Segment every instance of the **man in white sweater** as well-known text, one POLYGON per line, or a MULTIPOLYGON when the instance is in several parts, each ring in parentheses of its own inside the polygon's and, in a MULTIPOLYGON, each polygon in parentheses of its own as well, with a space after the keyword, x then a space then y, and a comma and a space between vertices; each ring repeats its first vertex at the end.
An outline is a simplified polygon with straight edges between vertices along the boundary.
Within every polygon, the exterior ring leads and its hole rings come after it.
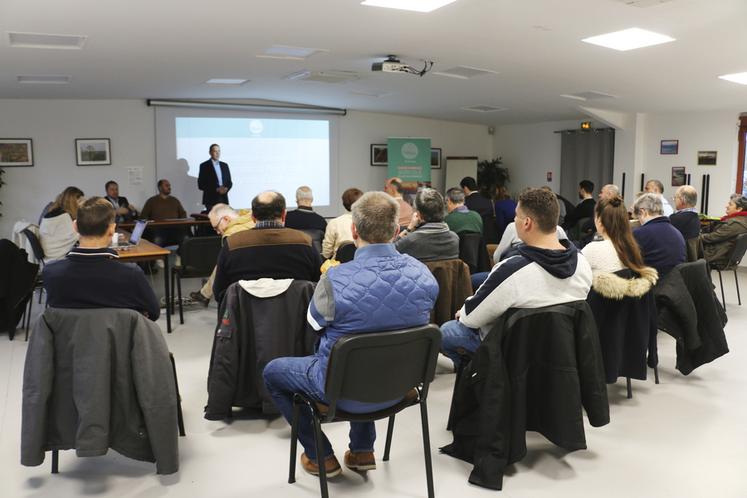
POLYGON ((537 308, 586 299, 592 283, 592 270, 584 257, 569 241, 559 241, 556 232, 559 213, 558 203, 553 194, 542 189, 526 189, 519 197, 515 221, 518 236, 525 243, 518 248, 518 254, 510 257, 494 266, 488 277, 472 297, 468 298, 454 320, 442 325, 442 350, 458 367, 460 359, 459 349, 474 353, 497 318, 510 308, 537 308))

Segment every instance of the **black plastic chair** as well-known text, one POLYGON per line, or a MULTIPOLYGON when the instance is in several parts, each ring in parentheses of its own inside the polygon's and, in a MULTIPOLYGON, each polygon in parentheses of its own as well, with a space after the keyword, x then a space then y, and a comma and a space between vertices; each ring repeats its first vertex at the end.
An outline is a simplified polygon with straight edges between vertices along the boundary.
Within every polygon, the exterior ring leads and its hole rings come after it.
MULTIPOLYGON (((326 379, 325 394, 328 404, 315 401, 303 393, 294 393, 290 456, 289 483, 295 483, 298 414, 302 406, 307 406, 312 414, 317 455, 323 455, 321 440, 321 424, 330 422, 347 421, 363 422, 389 418, 385 449, 383 460, 388 462, 394 425, 395 414, 410 406, 420 404, 423 442, 428 492, 429 498, 434 497, 434 492, 426 400, 430 383, 434 378, 436 363, 441 343, 440 329, 432 324, 421 327, 385 332, 351 335, 340 338, 335 344, 330 355, 326 379), (348 413, 336 408, 339 398, 374 403, 397 399, 403 400, 389 408, 371 413, 348 413)), ((319 467, 319 478, 322 498, 328 498, 326 471, 323 462, 319 467)))
MULTIPOLYGON (((43 270, 45 263, 45 257, 42 245, 38 237, 33 231, 28 228, 24 228, 21 232, 26 238, 32 250, 34 256, 39 262, 41 269, 43 270)), ((31 297, 29 300, 28 309, 25 319, 25 328, 26 342, 28 339, 28 335, 33 304, 33 293, 39 288, 39 298, 38 303, 41 304, 44 290, 41 271, 38 271, 31 297)))
POLYGON ((722 298, 722 304, 725 310, 726 307, 724 290, 722 276, 722 271, 733 271, 737 293, 738 303, 741 307, 741 298, 739 288, 737 271, 742 259, 747 251, 747 233, 737 236, 734 249, 728 262, 723 266, 710 263, 710 267, 718 272, 722 298))
MULTIPOLYGON (((218 255, 220 251, 222 238, 219 236, 211 237, 197 237, 185 239, 181 246, 180 252, 181 261, 180 265, 172 268, 171 279, 172 299, 175 279, 176 279, 179 308, 180 323, 184 324, 181 282, 181 278, 189 278, 210 277, 217 262, 218 255)), ((174 307, 172 302, 171 312, 173 315, 174 307)))
POLYGON ((325 231, 318 229, 303 229, 299 230, 305 233, 311 237, 312 241, 312 245, 317 251, 320 255, 322 252, 322 242, 325 235, 325 231))
POLYGON ((474 232, 462 232, 458 234, 459 238, 459 258, 467 264, 471 274, 488 271, 491 269, 490 264, 490 258, 482 235, 474 232))
POLYGON ((337 250, 335 257, 335 259, 341 263, 345 263, 353 260, 356 249, 356 245, 352 242, 341 244, 337 250))

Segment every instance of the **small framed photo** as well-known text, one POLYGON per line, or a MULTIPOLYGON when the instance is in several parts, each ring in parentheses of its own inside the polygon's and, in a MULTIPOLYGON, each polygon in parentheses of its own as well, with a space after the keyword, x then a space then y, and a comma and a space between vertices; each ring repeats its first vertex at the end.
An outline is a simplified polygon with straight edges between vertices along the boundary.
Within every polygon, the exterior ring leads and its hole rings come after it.
POLYGON ((28 167, 33 166, 33 154, 32 139, 26 139, 15 138, 11 139, 0 139, 0 167, 28 167))
POLYGON ((111 158, 110 139, 106 138, 98 138, 96 139, 75 139, 76 157, 78 167, 79 166, 111 165, 111 158))
POLYGON ((431 169, 441 169, 442 148, 431 148, 431 158, 430 163, 431 169))
POLYGON ((698 166, 713 166, 717 165, 717 151, 698 151, 697 162, 698 166))
POLYGON ((371 144, 370 149, 370 162, 371 166, 388 166, 388 153, 387 144, 371 144))
POLYGON ((677 187, 682 186, 686 184, 686 167, 672 167, 671 180, 671 186, 677 187))
POLYGON ((678 155, 678 140, 660 140, 660 155, 678 155))

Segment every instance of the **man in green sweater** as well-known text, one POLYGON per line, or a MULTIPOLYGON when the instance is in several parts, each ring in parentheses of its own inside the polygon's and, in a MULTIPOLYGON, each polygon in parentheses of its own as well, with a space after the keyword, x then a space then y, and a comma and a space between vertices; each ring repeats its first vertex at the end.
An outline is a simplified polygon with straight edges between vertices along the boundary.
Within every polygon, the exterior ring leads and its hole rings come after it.
POLYGON ((450 230, 456 233, 469 232, 482 233, 483 223, 481 216, 476 211, 471 211, 464 205, 465 201, 465 193, 459 188, 454 187, 447 190, 447 209, 449 213, 444 220, 447 224, 450 230))

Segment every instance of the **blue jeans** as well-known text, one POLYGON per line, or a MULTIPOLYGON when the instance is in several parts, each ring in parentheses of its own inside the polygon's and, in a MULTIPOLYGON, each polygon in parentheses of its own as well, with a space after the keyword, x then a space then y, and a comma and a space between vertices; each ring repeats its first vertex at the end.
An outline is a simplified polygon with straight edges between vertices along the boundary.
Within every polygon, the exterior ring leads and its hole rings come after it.
POLYGON ((459 348, 469 352, 474 353, 480 345, 481 341, 478 330, 469 328, 457 320, 452 320, 441 325, 442 341, 442 349, 445 355, 452 360, 456 368, 460 368, 461 358, 458 352, 459 348))
POLYGON ((477 291, 477 290, 488 277, 491 272, 480 272, 471 275, 471 281, 472 285, 473 293, 477 291))
MULTIPOLYGON (((276 358, 267 364, 263 372, 264 382, 276 405, 286 420, 291 424, 293 409, 293 393, 304 393, 312 399, 326 403, 323 392, 318 391, 317 384, 310 374, 310 368, 315 360, 313 356, 276 358)), ((349 436, 350 440, 349 449, 353 452, 372 452, 376 436, 374 422, 351 422, 349 436)), ((303 447, 306 454, 311 460, 317 461, 316 448, 314 438, 313 420, 309 408, 303 405, 299 408, 298 429, 298 439, 303 447)), ((322 446, 324 453, 323 458, 330 457, 334 452, 328 439, 322 431, 322 446)))

